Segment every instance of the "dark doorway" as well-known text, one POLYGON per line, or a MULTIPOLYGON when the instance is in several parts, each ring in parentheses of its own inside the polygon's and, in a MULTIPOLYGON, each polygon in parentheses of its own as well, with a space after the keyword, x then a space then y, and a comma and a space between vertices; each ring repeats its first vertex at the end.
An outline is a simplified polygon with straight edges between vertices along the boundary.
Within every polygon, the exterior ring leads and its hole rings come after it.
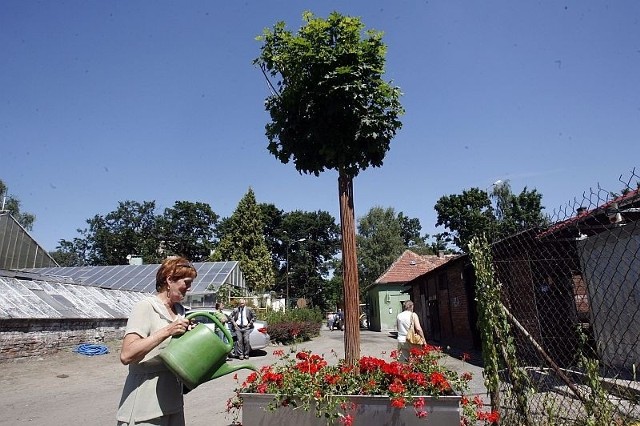
POLYGON ((431 330, 432 336, 427 336, 436 341, 441 341, 441 329, 439 311, 439 307, 438 300, 434 298, 434 299, 429 300, 428 304, 429 310, 429 314, 431 326, 431 330))

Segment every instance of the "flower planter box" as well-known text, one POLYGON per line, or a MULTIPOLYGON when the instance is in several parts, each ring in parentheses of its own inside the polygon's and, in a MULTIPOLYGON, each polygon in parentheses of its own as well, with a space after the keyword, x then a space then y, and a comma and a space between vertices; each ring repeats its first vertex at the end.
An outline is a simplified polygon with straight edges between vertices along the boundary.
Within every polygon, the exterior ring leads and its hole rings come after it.
MULTIPOLYGON (((461 415, 460 410, 460 396, 424 397, 425 404, 424 409, 428 414, 426 418, 418 418, 412 405, 401 409, 390 406, 390 399, 386 396, 348 396, 349 401, 357 405, 355 409, 349 412, 353 417, 352 426, 460 426, 461 415)), ((268 404, 274 400, 274 394, 241 393, 242 405, 242 426, 265 426, 269 425, 286 426, 326 426, 328 421, 324 418, 317 418, 314 410, 305 411, 301 408, 281 407, 275 410, 268 410, 268 404)), ((332 424, 337 426, 341 424, 339 420, 335 420, 332 424)))

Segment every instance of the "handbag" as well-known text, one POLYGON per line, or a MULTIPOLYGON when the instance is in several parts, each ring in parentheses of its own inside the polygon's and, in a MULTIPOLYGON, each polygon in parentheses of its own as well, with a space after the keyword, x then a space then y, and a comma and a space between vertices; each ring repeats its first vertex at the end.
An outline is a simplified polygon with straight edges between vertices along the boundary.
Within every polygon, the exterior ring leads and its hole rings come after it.
POLYGON ((426 343, 425 339, 415 331, 414 320, 414 315, 416 315, 412 313, 410 326, 408 330, 406 340, 410 343, 416 345, 425 345, 426 343))

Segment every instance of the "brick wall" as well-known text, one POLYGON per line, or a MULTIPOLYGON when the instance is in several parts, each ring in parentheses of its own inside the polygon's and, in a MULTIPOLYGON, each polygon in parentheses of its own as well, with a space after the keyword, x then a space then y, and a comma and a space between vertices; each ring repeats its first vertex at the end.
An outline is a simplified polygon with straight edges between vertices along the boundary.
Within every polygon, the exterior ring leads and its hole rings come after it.
POLYGON ((69 349, 83 343, 97 343, 110 340, 120 340, 123 336, 127 319, 49 319, 0 319, 0 361, 4 361, 19 358, 34 357, 69 349))
POLYGON ((413 298, 417 301, 416 311, 419 315, 423 326, 429 339, 442 346, 450 346, 460 349, 470 349, 474 347, 474 334, 475 326, 470 317, 471 303, 467 286, 473 286, 473 282, 465 282, 463 271, 466 264, 462 260, 458 261, 452 261, 437 270, 422 275, 411 282, 413 298), (429 307, 429 301, 438 307, 429 307))
POLYGON ((450 345, 463 349, 469 349, 473 347, 472 327, 476 325, 470 323, 469 312, 469 302, 463 276, 463 270, 464 264, 461 262, 454 262, 451 267, 446 269, 448 280, 448 300, 450 312, 450 318, 452 326, 451 334, 447 336, 450 345))

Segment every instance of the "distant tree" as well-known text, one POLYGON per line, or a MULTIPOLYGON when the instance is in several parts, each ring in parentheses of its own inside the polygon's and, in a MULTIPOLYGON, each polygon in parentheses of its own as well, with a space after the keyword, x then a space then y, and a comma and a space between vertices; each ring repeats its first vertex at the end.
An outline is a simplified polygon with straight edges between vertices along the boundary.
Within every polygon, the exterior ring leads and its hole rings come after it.
POLYGON ((398 118, 403 111, 399 102, 400 90, 383 80, 386 47, 382 41, 382 33, 368 30, 362 38, 364 25, 358 18, 344 16, 334 12, 325 20, 305 11, 303 15, 304 24, 296 35, 285 29, 285 22, 279 22, 271 29, 266 29, 260 39, 263 43, 261 54, 255 61, 266 75, 279 78, 265 104, 272 120, 266 127, 270 152, 284 164, 292 160, 297 171, 317 175, 327 169, 338 170, 338 181, 344 274, 344 296, 346 319, 345 342, 345 360, 354 364, 359 357, 359 298, 353 202, 353 177, 370 166, 380 167, 391 141, 401 124, 398 118))
MULTIPOLYGON (((323 308, 327 305, 325 298, 326 281, 329 274, 330 263, 339 250, 340 244, 340 229, 335 222, 335 218, 326 211, 307 212, 301 211, 295 211, 284 214, 283 218, 282 227, 284 235, 283 248, 288 249, 290 297, 301 297, 307 299, 311 305, 323 308)), ((286 252, 281 264, 280 275, 286 274, 286 252)))
POLYGON ((163 215, 159 220, 159 227, 161 231, 163 248, 170 254, 183 256, 195 262, 205 261, 209 257, 214 237, 214 233, 219 216, 214 212, 209 204, 198 202, 176 201, 172 208, 166 208, 163 215))
POLYGON ((250 188, 242 198, 233 214, 227 219, 225 232, 211 257, 212 261, 222 261, 233 260, 239 262, 249 289, 257 293, 261 293, 271 288, 274 283, 274 272, 270 254, 265 241, 263 217, 255 197, 254 191, 250 188))
POLYGON ((472 188, 468 190, 464 190, 462 194, 457 194, 441 197, 434 207, 437 213, 437 221, 436 226, 443 225, 450 230, 450 234, 453 239, 453 243, 465 252, 468 244, 475 235, 494 235, 496 227, 496 219, 492 205, 487 192, 476 188, 472 188))
POLYGON ((329 311, 336 311, 343 297, 343 290, 344 282, 343 284, 342 264, 341 260, 337 258, 333 258, 329 263, 329 269, 333 272, 326 282, 323 292, 324 303, 323 309, 329 311))
POLYGON ((155 202, 145 202, 125 201, 119 203, 118 208, 104 216, 97 215, 87 221, 89 228, 81 232, 87 241, 90 263, 94 265, 111 265, 128 264, 127 255, 140 255, 145 263, 156 263, 160 260, 161 256, 157 251, 160 246, 161 241, 155 213, 155 202))
MULTIPOLYGON (((262 216, 264 227, 263 231, 268 249, 271 255, 274 271, 277 271, 280 267, 283 258, 282 243, 282 224, 284 213, 282 210, 277 208, 274 204, 260 203, 259 206, 262 216)), ((276 276, 276 286, 273 290, 278 291, 278 284, 279 280, 276 276)))
POLYGON ((421 233, 422 227, 418 218, 410 218, 406 216, 401 211, 397 216, 397 220, 399 221, 401 228, 401 234, 405 246, 409 248, 425 246, 425 241, 426 237, 422 236, 421 233))
POLYGON ((453 240, 449 232, 444 232, 440 233, 437 233, 432 236, 429 244, 427 244, 429 251, 424 253, 418 253, 421 254, 437 254, 441 252, 448 254, 453 254, 458 252, 455 249, 451 247, 453 240))
POLYGON ((287 280, 287 259, 291 267, 289 271, 290 298, 304 297, 314 306, 325 306, 324 294, 323 290, 326 282, 326 277, 329 273, 327 263, 339 251, 339 228, 335 222, 335 218, 325 211, 308 212, 298 210, 291 212, 284 212, 271 204, 260 204, 264 222, 265 240, 271 253, 276 276, 275 285, 272 289, 281 295, 285 295, 287 280))
POLYGON ((36 218, 33 214, 25 212, 21 212, 21 203, 19 198, 8 194, 8 189, 4 182, 0 178, 0 208, 4 205, 4 210, 8 211, 17 222, 28 231, 31 231, 36 218))
POLYGON ((49 253, 60 267, 72 267, 89 265, 86 240, 75 237, 73 241, 60 240, 56 250, 49 253))
POLYGON ((528 191, 526 185, 519 195, 513 194, 509 181, 505 181, 498 185, 494 185, 490 197, 495 200, 496 207, 497 231, 497 237, 504 237, 535 226, 546 226, 550 223, 548 219, 543 213, 542 198, 542 194, 538 193, 536 189, 528 191))
POLYGON ((403 215, 396 215, 395 210, 392 208, 372 207, 369 212, 358 220, 358 234, 357 238, 359 258, 360 286, 362 290, 374 282, 398 257, 407 247, 402 223, 409 223, 408 219, 403 215))
POLYGON ((545 208, 541 205, 542 195, 535 190, 529 191, 525 187, 521 193, 517 195, 513 194, 508 180, 498 185, 494 185, 491 194, 478 188, 465 189, 462 194, 457 194, 441 197, 434 207, 438 216, 437 226, 444 225, 449 231, 442 234, 447 238, 452 238, 453 243, 462 250, 466 252, 469 243, 474 236, 485 236, 491 242, 517 232, 537 226, 547 226, 548 220, 541 211, 545 208), (491 200, 495 200, 495 207, 491 200))

